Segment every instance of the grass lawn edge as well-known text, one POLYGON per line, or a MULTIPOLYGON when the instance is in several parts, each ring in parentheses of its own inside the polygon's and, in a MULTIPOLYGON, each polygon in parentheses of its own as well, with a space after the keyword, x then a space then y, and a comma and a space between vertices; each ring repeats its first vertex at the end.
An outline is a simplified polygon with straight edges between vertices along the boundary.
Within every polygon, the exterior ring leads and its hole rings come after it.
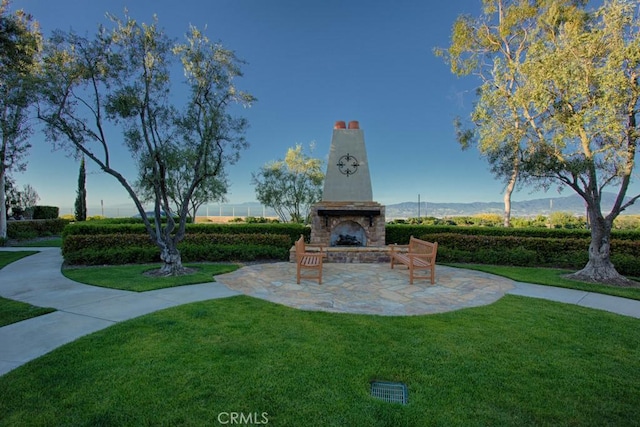
POLYGON ((562 276, 572 272, 572 270, 543 267, 529 267, 455 263, 442 264, 452 267, 480 271, 504 277, 519 282, 584 291, 625 298, 636 300, 640 300, 640 288, 625 288, 608 285, 577 281, 562 276))

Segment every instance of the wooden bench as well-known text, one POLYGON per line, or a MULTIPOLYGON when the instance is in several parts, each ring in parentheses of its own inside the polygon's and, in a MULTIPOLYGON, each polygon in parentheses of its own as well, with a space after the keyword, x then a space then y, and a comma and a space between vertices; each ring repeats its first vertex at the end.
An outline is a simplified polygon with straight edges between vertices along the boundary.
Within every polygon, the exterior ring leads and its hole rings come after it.
POLYGON ((322 246, 318 246, 319 251, 312 251, 314 252, 307 251, 307 248, 305 244, 303 235, 301 235, 299 239, 295 243, 295 251, 297 270, 296 279, 297 277, 297 283, 300 284, 301 279, 317 279, 320 285, 322 282, 322 274, 323 260, 326 254, 323 250, 322 246), (317 271, 315 274, 303 276, 302 274, 303 270, 317 271))
POLYGON ((425 241, 415 238, 411 235, 409 245, 390 245, 390 256, 391 268, 393 269, 395 264, 401 264, 405 265, 409 268, 410 278, 410 284, 413 284, 414 279, 422 279, 430 278, 431 284, 435 284, 435 263, 438 244, 425 241), (419 276, 415 274, 420 270, 430 270, 430 276, 419 276))

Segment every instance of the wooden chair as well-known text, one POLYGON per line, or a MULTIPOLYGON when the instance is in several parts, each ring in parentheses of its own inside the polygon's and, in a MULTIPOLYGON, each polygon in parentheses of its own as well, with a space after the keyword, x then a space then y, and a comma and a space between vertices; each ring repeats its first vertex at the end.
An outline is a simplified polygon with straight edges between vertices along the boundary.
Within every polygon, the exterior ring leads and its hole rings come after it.
POLYGON ((437 253, 438 243, 433 243, 424 241, 411 236, 409 245, 390 245, 390 254, 391 268, 393 269, 395 264, 404 264, 409 268, 410 280, 410 284, 413 284, 414 279, 430 279, 431 284, 435 284, 435 262, 437 253), (430 276, 420 276, 416 275, 416 270, 430 270, 430 276), (406 248, 406 252, 401 252, 397 250, 399 248, 406 248))
POLYGON ((305 244, 303 235, 301 235, 299 239, 295 242, 295 248, 297 271, 297 283, 300 284, 301 279, 317 279, 320 285, 322 282, 322 275, 323 259, 327 254, 323 252, 323 248, 319 245, 319 251, 308 252, 305 244), (317 273, 310 275, 302 275, 303 270, 315 271, 317 273))

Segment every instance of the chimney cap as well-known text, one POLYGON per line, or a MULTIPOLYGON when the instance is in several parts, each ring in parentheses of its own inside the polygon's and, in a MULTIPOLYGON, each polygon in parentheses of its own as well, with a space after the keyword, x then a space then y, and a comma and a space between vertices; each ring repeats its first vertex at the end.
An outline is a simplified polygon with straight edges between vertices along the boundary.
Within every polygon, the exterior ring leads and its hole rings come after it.
POLYGON ((359 122, 357 121, 350 121, 348 125, 348 129, 359 129, 359 122))
POLYGON ((334 129, 346 129, 346 125, 345 121, 336 121, 334 127, 334 129))

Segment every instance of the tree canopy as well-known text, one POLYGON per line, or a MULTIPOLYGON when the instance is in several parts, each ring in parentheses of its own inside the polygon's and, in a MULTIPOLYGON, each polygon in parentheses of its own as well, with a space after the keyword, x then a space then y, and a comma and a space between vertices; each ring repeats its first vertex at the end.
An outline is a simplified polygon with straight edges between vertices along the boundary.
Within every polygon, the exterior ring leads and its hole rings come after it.
MULTIPOLYGON (((4 190, 8 172, 15 170, 23 170, 26 166, 25 156, 30 147, 31 125, 29 121, 29 109, 35 101, 33 80, 38 64, 38 57, 41 46, 41 36, 38 24, 31 16, 20 10, 13 13, 9 11, 10 1, 2 0, 0 7, 0 164, 0 188, 4 190)), ((5 192, 0 190, 0 239, 7 237, 5 192)))
POLYGON ((304 153, 302 145, 298 144, 295 148, 289 148, 283 160, 272 161, 261 168, 258 173, 253 173, 253 181, 257 199, 266 206, 274 209, 282 221, 304 222, 308 217, 312 205, 320 200, 322 195, 322 184, 324 180, 324 175, 322 171, 322 161, 304 153))
POLYGON ((149 234, 159 246, 165 274, 180 274, 183 269, 177 243, 183 239, 190 201, 198 188, 213 177, 222 177, 225 166, 235 163, 247 145, 243 134, 249 124, 233 110, 235 105, 249 107, 255 98, 235 87, 235 79, 242 76, 241 69, 242 61, 219 43, 212 43, 198 28, 190 27, 183 44, 170 39, 154 19, 150 24, 140 23, 127 15, 123 19, 110 15, 110 28, 101 26, 93 38, 82 37, 72 32, 57 32, 47 45, 42 85, 43 101, 40 106, 39 117, 45 122, 48 139, 81 153, 118 181, 126 190, 138 209, 149 234), (153 218, 148 216, 133 182, 122 174, 111 153, 113 146, 123 142, 138 166, 138 175, 151 190, 154 207, 153 218), (187 161, 193 173, 183 188, 179 212, 172 211, 171 175, 187 161), (182 86, 173 74, 178 68, 181 64, 182 86), (120 126, 122 137, 114 137, 111 128, 120 126), (164 224, 161 220, 162 212, 171 213, 164 224))
MULTIPOLYGON (((183 204, 187 200, 186 196, 196 173, 192 166, 195 158, 194 153, 188 153, 164 152, 167 162, 171 165, 167 172, 166 184, 172 212, 182 212, 183 204)), ((204 179, 198 187, 196 187, 188 201, 188 215, 195 221, 198 209, 204 204, 215 201, 224 203, 229 185, 223 168, 215 175, 211 175, 204 179)), ((153 202, 155 193, 153 182, 153 176, 149 174, 150 170, 142 170, 135 186, 142 202, 153 202)))
POLYGON ((640 194, 627 194, 634 172, 638 137, 637 117, 640 97, 638 77, 640 70, 640 22, 636 13, 640 4, 637 0, 610 0, 595 10, 587 10, 588 2, 573 0, 484 0, 483 16, 475 20, 468 17, 460 17, 454 26, 451 48, 441 52, 450 60, 453 73, 468 74, 475 70, 483 79, 471 120, 475 127, 461 134, 463 141, 476 143, 498 176, 511 176, 515 173, 545 188, 555 185, 573 190, 585 200, 592 232, 589 263, 574 276, 584 280, 628 284, 616 271, 610 260, 610 233, 613 221, 623 210, 639 198, 640 194), (616 191, 616 201, 607 214, 601 205, 602 191, 616 191), (496 27, 485 22, 499 22, 496 27))

